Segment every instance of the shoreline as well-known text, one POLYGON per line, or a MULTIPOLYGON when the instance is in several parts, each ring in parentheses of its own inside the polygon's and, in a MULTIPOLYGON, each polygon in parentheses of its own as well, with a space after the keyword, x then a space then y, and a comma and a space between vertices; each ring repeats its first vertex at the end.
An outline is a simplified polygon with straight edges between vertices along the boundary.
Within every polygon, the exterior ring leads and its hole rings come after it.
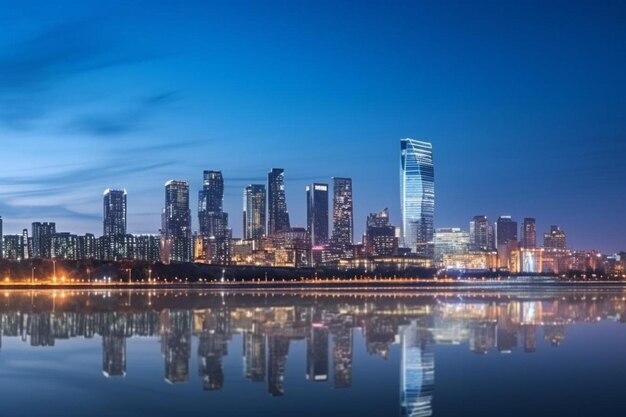
POLYGON ((126 289, 149 290, 187 290, 191 289, 220 291, 237 290, 285 290, 312 291, 328 290, 353 291, 395 289, 406 291, 419 291, 431 288, 439 289, 446 288, 499 288, 503 289, 522 288, 577 288, 626 287, 626 281, 609 280, 595 281, 555 280, 519 280, 515 279, 499 280, 478 279, 462 280, 406 279, 397 279, 393 280, 322 280, 300 281, 236 281, 214 282, 174 283, 169 282, 157 283, 139 282, 135 283, 121 282, 66 283, 10 283, 0 282, 0 289, 11 290, 122 290, 126 289))

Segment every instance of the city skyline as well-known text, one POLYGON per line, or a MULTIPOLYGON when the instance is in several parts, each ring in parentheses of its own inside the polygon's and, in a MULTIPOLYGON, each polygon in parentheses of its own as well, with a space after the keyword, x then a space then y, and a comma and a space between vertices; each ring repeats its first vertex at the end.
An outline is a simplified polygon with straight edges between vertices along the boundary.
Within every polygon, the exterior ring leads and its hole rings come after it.
MULTIPOLYGON (((275 196, 266 192, 266 184, 249 184, 243 187, 243 221, 239 235, 234 235, 228 221, 228 213, 224 212, 225 180, 221 170, 203 170, 202 188, 198 192, 197 209, 197 223, 189 220, 185 246, 192 248, 177 260, 191 261, 195 258, 193 237, 195 233, 206 238, 222 240, 217 246, 203 243, 204 258, 209 253, 213 260, 227 262, 225 252, 230 244, 224 242, 233 238, 253 240, 273 234, 269 232, 274 227, 276 232, 303 227, 307 230, 314 246, 331 245, 343 245, 333 240, 336 226, 348 228, 347 235, 354 233, 352 183, 352 178, 332 177, 334 197, 330 199, 331 188, 325 183, 315 183, 305 186, 306 209, 305 214, 307 218, 304 225, 291 225, 289 213, 285 169, 272 167, 267 176, 267 189, 276 189, 275 196), (272 226, 272 200, 276 200, 277 224, 283 226, 272 226), (256 220, 247 226, 246 213, 254 207, 256 220), (341 215, 334 213, 339 209, 336 205, 347 205, 341 215), (318 240, 316 229, 322 226, 322 239, 318 240), (323 196, 322 203, 314 203, 316 195, 323 196)), ((535 218, 523 217, 519 230, 517 220, 511 215, 501 215, 491 224, 488 216, 483 214, 469 217, 465 224, 437 226, 434 207, 434 168, 433 147, 431 143, 403 137, 400 141, 400 207, 405 203, 405 192, 411 195, 413 209, 406 221, 402 217, 398 220, 401 245, 422 256, 433 257, 436 230, 453 229, 469 233, 468 249, 481 251, 498 249, 501 244, 512 241, 521 248, 534 248, 538 246, 537 234, 545 231, 538 231, 535 218), (417 239, 417 233, 407 241, 404 223, 419 223, 419 217, 426 218, 425 225, 419 233, 422 246, 429 246, 424 250, 407 242, 417 239), (401 185, 412 181, 414 185, 406 186, 401 185)), ((100 221, 103 225, 103 236, 109 236, 112 257, 121 252, 119 246, 124 244, 113 239, 127 234, 127 189, 106 188, 104 192, 104 210, 100 221)), ((168 234, 165 217, 167 207, 171 205, 168 189, 174 184, 184 185, 186 204, 190 213, 194 204, 189 195, 191 181, 171 179, 166 182, 166 206, 163 210, 160 229, 139 233, 128 232, 137 235, 160 235, 167 239, 168 234)), ((0 214, 0 235, 15 236, 7 232, 0 214)), ((42 225, 52 225, 52 231, 46 235, 55 235, 56 222, 48 220, 42 225)), ((363 237, 368 229, 369 218, 363 219, 363 237)), ((38 221, 32 223, 33 236, 37 236, 35 226, 43 223, 38 221)), ((548 235, 555 226, 553 220, 545 230, 548 235)), ((21 228, 24 237, 28 235, 27 228, 21 228)), ((38 257, 37 247, 32 247, 32 252, 38 257)), ((584 247, 574 249, 591 250, 598 249, 584 247)), ((367 243, 357 238, 354 242, 367 243)), ((93 231, 87 231, 86 235, 92 235, 93 231)), ((169 262, 167 254, 163 261, 169 262)), ((619 253, 619 250, 605 253, 619 253)))
MULTIPOLYGON (((282 4, 278 14, 253 4, 241 7, 193 2, 183 11, 156 1, 148 7, 126 4, 98 5, 92 2, 47 4, 34 1, 7 7, 0 54, 2 65, 0 136, 4 138, 0 207, 6 233, 18 233, 34 220, 54 219, 62 229, 83 233, 100 229, 101 191, 109 187, 129 190, 128 231, 147 234, 159 226, 159 213, 145 208, 161 207, 161 183, 172 178, 189 179, 193 196, 202 188, 196 173, 208 168, 222 169, 225 180, 225 213, 238 213, 244 185, 264 182, 267 169, 278 166, 287 171, 287 197, 293 225, 306 225, 306 201, 300 193, 308 183, 329 181, 334 176, 351 177, 354 181, 356 237, 364 232, 366 215, 388 205, 393 222, 400 223, 395 139, 408 136, 430 141, 437 147, 437 227, 464 225, 468 216, 480 213, 495 218, 503 214, 536 218, 539 231, 556 222, 569 232, 571 245, 613 252, 623 249, 626 224, 617 208, 626 203, 622 189, 626 176, 619 156, 624 154, 624 59, 624 9, 613 3, 566 2, 569 15, 560 13, 565 4, 490 4, 486 15, 481 7, 457 2, 454 14, 446 4, 403 3, 355 8, 348 4, 282 4), (243 24, 249 31, 232 32, 243 24), (371 27, 381 27, 381 33, 372 34, 371 27)), ((234 235, 241 235, 241 220, 230 218, 234 235)))

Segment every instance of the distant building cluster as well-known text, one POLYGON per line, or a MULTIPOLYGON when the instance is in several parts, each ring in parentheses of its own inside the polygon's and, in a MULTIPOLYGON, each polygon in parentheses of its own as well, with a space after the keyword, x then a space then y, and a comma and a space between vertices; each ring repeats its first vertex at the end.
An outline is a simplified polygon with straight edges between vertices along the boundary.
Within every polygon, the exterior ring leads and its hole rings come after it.
POLYGON ((22 260, 32 258, 82 260, 90 259, 111 261, 130 260, 172 262, 193 262, 220 265, 244 265, 300 268, 322 266, 346 269, 359 268, 374 271, 381 269, 401 271, 413 267, 466 271, 507 271, 513 273, 560 273, 602 269, 617 274, 625 272, 626 255, 604 256, 596 252, 579 252, 568 249, 566 234, 556 225, 544 234, 542 246, 538 240, 535 218, 524 218, 520 225, 509 216, 501 216, 492 224, 485 215, 475 215, 469 222, 469 231, 458 228, 434 228, 435 198, 435 179, 432 143, 406 138, 400 141, 400 183, 401 225, 397 227, 391 223, 387 209, 368 215, 365 231, 360 242, 354 240, 353 184, 351 178, 333 177, 332 184, 316 182, 306 186, 306 225, 294 226, 290 220, 286 196, 284 169, 274 168, 269 171, 266 184, 249 184, 243 189, 242 237, 233 239, 228 213, 224 212, 224 180, 221 170, 207 170, 203 172, 202 188, 199 192, 197 209, 198 231, 193 231, 189 181, 173 180, 166 182, 160 233, 150 235, 132 235, 127 231, 127 194, 126 190, 106 189, 103 198, 103 227, 101 237, 91 234, 79 235, 58 231, 54 222, 33 222, 30 232, 27 228, 17 235, 2 235, 2 220, 0 216, 0 256, 10 260, 22 260))

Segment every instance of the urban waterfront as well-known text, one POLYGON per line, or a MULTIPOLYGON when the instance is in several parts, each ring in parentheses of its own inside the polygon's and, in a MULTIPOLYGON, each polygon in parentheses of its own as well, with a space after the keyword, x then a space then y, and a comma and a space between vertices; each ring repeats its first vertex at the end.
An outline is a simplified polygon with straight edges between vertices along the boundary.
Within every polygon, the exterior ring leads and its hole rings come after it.
POLYGON ((561 287, 470 285, 451 287, 355 289, 348 291, 330 288, 303 291, 237 289, 220 291, 196 289, 144 290, 7 290, 0 294, 1 351, 0 366, 4 415, 164 415, 189 412, 215 415, 330 416, 360 415, 381 416, 522 415, 617 415, 626 404, 622 383, 624 373, 623 348, 626 342, 626 287, 601 285, 561 287))

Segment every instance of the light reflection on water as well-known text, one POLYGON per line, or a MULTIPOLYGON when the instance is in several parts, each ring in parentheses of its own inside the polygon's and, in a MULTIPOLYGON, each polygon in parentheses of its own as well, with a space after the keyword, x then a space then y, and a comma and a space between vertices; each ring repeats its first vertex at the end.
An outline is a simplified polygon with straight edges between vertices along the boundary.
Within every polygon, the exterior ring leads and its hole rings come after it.
MULTIPOLYGON (((559 401, 548 408, 522 400, 525 392, 532 394, 542 381, 552 381, 554 371, 584 379, 603 377, 608 387, 622 383, 610 379, 626 371, 623 360, 608 367, 607 361, 620 354, 626 340, 626 293, 621 289, 576 289, 528 290, 450 289, 415 292, 364 292, 351 296, 341 292, 280 294, 248 292, 156 291, 45 292, 11 291, 0 298, 1 329, 0 388, 4 394, 4 410, 10 415, 56 414, 133 415, 208 411, 213 415, 382 415, 416 416, 449 415, 474 409, 484 415, 501 415, 502 409, 485 405, 503 400, 487 394, 505 395, 513 385, 521 400, 508 399, 509 414, 567 412, 624 406, 624 400, 605 388, 600 399, 559 401), (460 405, 459 401, 482 385, 483 389, 471 396, 472 403, 460 405), (581 357, 596 363, 576 364, 581 357)), ((593 387, 565 380, 550 388, 555 402, 560 391, 593 393, 593 387)))

